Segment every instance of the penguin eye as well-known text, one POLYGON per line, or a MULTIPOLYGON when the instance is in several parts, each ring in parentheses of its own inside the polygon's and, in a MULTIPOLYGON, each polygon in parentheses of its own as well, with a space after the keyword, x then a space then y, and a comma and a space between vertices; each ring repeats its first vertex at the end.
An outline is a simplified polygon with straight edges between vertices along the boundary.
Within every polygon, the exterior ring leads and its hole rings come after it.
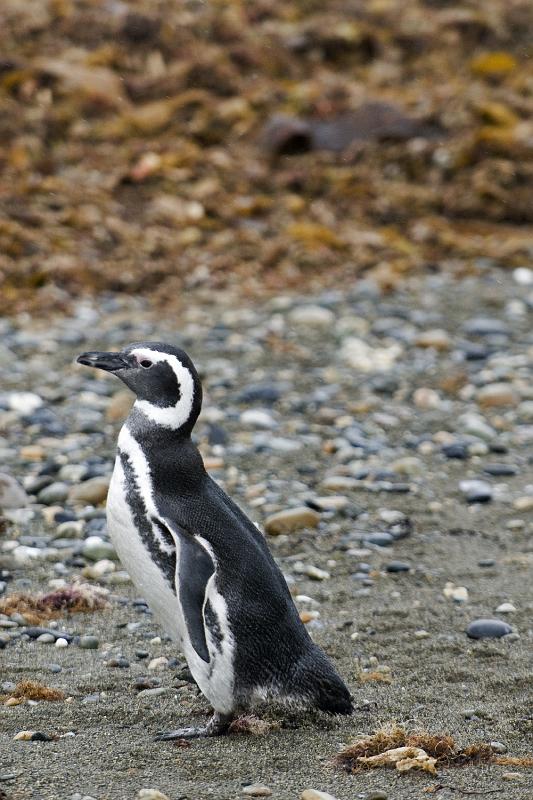
POLYGON ((142 359, 139 363, 141 367, 145 369, 149 369, 153 364, 153 362, 147 359, 142 359))

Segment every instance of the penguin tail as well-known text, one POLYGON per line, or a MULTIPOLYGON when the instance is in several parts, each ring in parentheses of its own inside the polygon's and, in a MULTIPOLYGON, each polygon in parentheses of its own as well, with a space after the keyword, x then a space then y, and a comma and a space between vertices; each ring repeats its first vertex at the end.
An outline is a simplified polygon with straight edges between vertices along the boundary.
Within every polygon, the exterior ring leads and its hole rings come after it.
POLYGON ((350 692, 324 653, 318 647, 310 651, 298 662, 294 679, 296 684, 310 700, 310 704, 316 708, 329 714, 346 715, 353 713, 354 709, 350 692))

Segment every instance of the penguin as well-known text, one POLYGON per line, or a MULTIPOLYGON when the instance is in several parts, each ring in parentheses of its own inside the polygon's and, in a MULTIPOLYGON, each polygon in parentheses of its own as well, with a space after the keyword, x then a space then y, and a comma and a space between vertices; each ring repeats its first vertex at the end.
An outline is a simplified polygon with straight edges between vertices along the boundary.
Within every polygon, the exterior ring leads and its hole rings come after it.
POLYGON ((158 734, 161 740, 226 734, 233 719, 260 701, 279 701, 335 714, 349 715, 353 710, 351 694, 324 652, 313 642, 299 616, 286 583, 259 529, 206 472, 201 455, 190 437, 202 407, 202 381, 188 355, 179 348, 160 342, 137 342, 118 352, 86 352, 77 357, 78 363, 113 373, 135 393, 136 399, 118 437, 116 458, 107 500, 108 529, 117 553, 133 582, 163 626, 182 651, 194 679, 214 710, 206 726, 185 728, 158 734))

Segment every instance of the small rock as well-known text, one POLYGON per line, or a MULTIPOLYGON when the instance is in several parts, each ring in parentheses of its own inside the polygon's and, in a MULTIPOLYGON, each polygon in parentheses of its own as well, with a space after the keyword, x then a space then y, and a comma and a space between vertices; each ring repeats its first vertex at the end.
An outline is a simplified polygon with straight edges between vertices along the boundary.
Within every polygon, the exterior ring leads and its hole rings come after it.
POLYGON ((413 399, 414 405, 418 408, 425 410, 438 409, 441 404, 441 399, 439 394, 434 390, 427 387, 420 387, 413 392, 413 399))
POLYGON ((90 536, 85 541, 81 552, 84 557, 92 561, 97 562, 104 560, 118 560, 118 557, 114 548, 110 542, 104 541, 100 536, 90 536))
POLYGON ((474 479, 461 481, 459 485, 460 490, 465 496, 468 503, 485 503, 491 501, 493 496, 492 487, 484 481, 474 479))
POLYGON ((242 794, 246 796, 255 797, 270 797, 272 794, 272 790, 268 787, 264 785, 258 784, 250 784, 252 785, 245 786, 242 790, 242 794))
POLYGON ((51 633, 43 633, 36 638, 36 641, 43 644, 50 644, 55 642, 56 641, 56 637, 51 633))
POLYGON ((248 409, 240 414, 240 420, 243 425, 263 429, 272 429, 278 425, 269 412, 259 409, 248 409))
POLYGON ((131 409, 134 397, 130 391, 120 391, 113 395, 107 407, 105 415, 106 421, 111 422, 119 422, 125 419, 128 415, 131 409))
POLYGON ((447 582, 443 591, 444 596, 448 599, 452 599, 454 601, 458 603, 463 603, 468 602, 469 597, 467 588, 463 586, 456 586, 451 582, 447 582))
POLYGON ((335 315, 331 310, 317 305, 308 305, 295 308, 289 314, 289 319, 292 324, 299 326, 322 329, 331 327, 335 321, 335 315))
POLYGON ((370 544, 382 547, 386 547, 392 545, 394 542, 394 538, 391 533, 383 532, 375 532, 364 536, 363 540, 363 544, 367 545, 370 544))
POLYGON ((106 499, 109 486, 109 477, 98 476, 90 479, 80 484, 71 487, 68 496, 68 501, 74 505, 83 505, 88 504, 93 505, 97 505, 106 499))
POLYGON ((450 349, 451 345, 451 341, 447 331, 440 329, 435 329, 422 332, 415 339, 415 345, 422 348, 432 348, 438 351, 446 351, 450 349))
POLYGON ((21 508, 26 506, 29 501, 28 495, 22 487, 13 477, 6 473, 0 473, 0 509, 11 508, 21 508))
POLYGON ((138 800, 170 800, 168 796, 156 789, 146 788, 140 790, 137 796, 138 800))
POLYGON ((508 602, 505 602, 501 604, 496 608, 496 613, 501 613, 505 614, 514 613, 516 612, 516 608, 512 603, 508 602))
POLYGON ((52 505, 61 504, 66 500, 69 493, 69 488, 67 484, 62 482, 54 482, 48 486, 47 486, 40 491, 37 496, 39 501, 45 505, 52 505))
POLYGON ((488 638, 500 638, 512 633, 512 629, 511 626, 504 622, 499 620, 489 619, 478 619, 469 624, 466 630, 467 635, 471 638, 475 639, 488 638))
POLYGON ((307 507, 302 506, 296 508, 284 510, 272 515, 265 520, 265 532, 271 535, 275 535, 292 532, 306 528, 317 528, 321 518, 319 513, 307 507))
POLYGON ((322 488, 327 491, 344 491, 358 488, 360 484, 358 480, 352 477, 338 475, 340 476, 329 476, 321 484, 322 488))
POLYGON ((68 642, 65 638, 61 637, 58 637, 55 641, 55 646, 59 648, 63 648, 68 647, 68 642))
POLYGON ((95 580, 97 580, 103 576, 112 573, 116 570, 116 564, 112 561, 108 559, 102 559, 86 567, 82 571, 83 576, 95 580))
POLYGON ((387 572, 392 573, 408 572, 411 568, 409 564, 405 562, 399 561, 392 561, 387 564, 385 568, 387 572))
POLYGON ((120 655, 121 656, 113 657, 106 662, 106 666, 112 668, 116 668, 125 669, 130 667, 130 662, 124 656, 120 655))
POLYGON ((388 347, 371 347, 368 343, 361 339, 353 337, 349 337, 344 340, 340 353, 341 358, 351 367, 356 370, 367 373, 380 372, 386 371, 391 369, 402 352, 402 348, 399 344, 395 343, 388 347))
POLYGON ((165 669, 169 665, 169 660, 165 656, 161 656, 152 659, 148 665, 148 670, 152 671, 165 669))
POLYGON ((92 635, 82 635, 79 640, 78 645, 81 649, 97 649, 99 645, 99 641, 97 637, 92 635))
POLYGON ((533 511, 533 495, 517 497, 513 502, 513 506, 516 510, 521 511, 533 511))
POLYGON ((20 416, 29 416, 43 405, 43 401, 41 397, 34 393, 28 392, 17 392, 9 392, 8 399, 9 408, 14 411, 20 416))
POLYGON ((489 408, 496 407, 515 407, 519 402, 519 398, 517 394, 509 383, 498 383, 488 384, 480 389, 477 393, 476 399, 478 404, 483 407, 489 408))
POLYGON ((509 329, 506 323, 496 318, 485 318, 479 317, 477 318, 472 318, 465 323, 463 328, 467 334, 479 336, 502 335, 506 336, 509 332, 509 329))
POLYGON ((313 789, 305 789, 302 793, 299 800, 336 800, 335 797, 328 793, 313 789))
POLYGON ((500 754, 505 754, 508 750, 507 746, 503 743, 498 741, 491 741, 490 744, 491 749, 492 748, 493 752, 500 754))

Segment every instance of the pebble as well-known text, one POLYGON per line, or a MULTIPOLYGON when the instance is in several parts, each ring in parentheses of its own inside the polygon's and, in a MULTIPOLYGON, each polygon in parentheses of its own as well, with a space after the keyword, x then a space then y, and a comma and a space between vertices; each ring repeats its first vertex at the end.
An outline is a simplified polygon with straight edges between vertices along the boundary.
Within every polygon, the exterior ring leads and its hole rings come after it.
POLYGON ((125 419, 128 415, 131 409, 134 399, 134 395, 129 391, 119 391, 113 395, 106 409, 105 416, 107 422, 119 422, 125 419))
POLYGON ((240 421, 242 425, 256 428, 271 429, 277 426, 277 423, 269 412, 259 409, 247 409, 240 415, 240 421))
POLYGON ((97 649, 99 646, 99 639, 95 636, 86 634, 81 636, 79 640, 78 645, 81 649, 97 649))
POLYGON ((139 791, 137 795, 138 800, 170 800, 170 798, 165 794, 156 789, 148 788, 144 788, 139 791))
POLYGON ((508 749, 506 745, 504 743, 497 741, 491 741, 490 746, 495 753, 499 754, 503 754, 507 753, 508 749))
POLYGON ((307 528, 317 528, 321 518, 319 513, 305 506, 284 510, 270 516, 266 519, 264 527, 267 534, 274 535, 292 532, 307 528))
POLYGON ((68 642, 65 638, 61 637, 58 637, 55 641, 55 646, 59 648, 63 648, 68 647, 68 642))
POLYGON ((67 499, 69 492, 69 487, 66 483, 60 482, 54 482, 47 486, 40 491, 37 496, 39 502, 48 505, 62 504, 67 499))
POLYGON ((31 392, 20 392, 15 391, 8 393, 7 397, 9 408, 17 413, 19 416, 24 417, 30 415, 43 405, 43 399, 38 395, 31 392))
POLYGON ((295 308, 288 315, 290 321, 293 325, 321 329, 331 327, 335 321, 335 315, 331 310, 317 305, 308 305, 295 308))
POLYGON ((512 629, 510 625, 500 620, 488 619, 479 619, 470 623, 465 631, 469 637, 474 639, 489 638, 500 638, 512 633, 512 629))
POLYGON ((519 402, 519 396, 509 383, 498 383, 488 384, 481 388, 477 393, 476 400, 479 405, 486 408, 501 407, 515 407, 519 402))
POLYGON ((461 491, 465 496, 468 503, 485 503, 491 501, 493 496, 492 487, 485 481, 474 479, 460 481, 459 487, 461 491))
POLYGON ((458 603, 464 603, 468 602, 469 597, 467 588, 463 586, 456 586, 451 582, 447 582, 443 591, 443 595, 448 599, 452 599, 454 601, 458 603))
POLYGON ((496 609, 496 613, 507 614, 511 613, 515 613, 517 609, 511 602, 506 602, 499 605, 496 609))
POLYGON ((386 572, 393 573, 408 572, 411 568, 410 564, 406 562, 398 561, 390 561, 385 567, 386 572))
POLYGON ((363 536, 363 544, 367 545, 369 544, 378 546, 383 547, 391 546, 395 541, 393 536, 391 533, 383 532, 376 532, 363 536))
POLYGON ((122 668, 122 669, 130 667, 130 662, 123 656, 116 656, 118 657, 113 657, 106 662, 106 665, 111 668, 122 668))
MULTIPOLYGON (((57 640, 56 639, 55 635, 52 633, 44 633, 37 636, 36 641, 43 644, 48 644, 53 643, 57 640)), ((57 638, 61 638, 63 637, 59 637, 57 638)))
POLYGON ((165 656, 162 656, 151 659, 149 663, 147 668, 152 671, 165 669, 169 665, 169 660, 165 656))
POLYGON ((243 788, 241 793, 246 796, 253 797, 270 797, 272 794, 272 790, 267 786, 259 784, 251 784, 243 788))
POLYGON ((341 347, 340 354, 341 359, 349 366, 358 371, 366 373, 383 372, 392 369, 392 368, 402 352, 402 348, 397 342, 388 347, 373 347, 363 340, 355 337, 347 337, 344 341, 341 347))
POLYGON ((448 351, 451 347, 452 342, 447 332, 442 329, 433 329, 422 332, 416 337, 414 342, 416 346, 423 348, 432 348, 438 351, 448 351))
POLYGON ((81 552, 84 557, 92 561, 97 562, 104 560, 118 560, 118 557, 114 548, 110 542, 104 540, 99 536, 89 536, 84 542, 81 552))
POLYGON ((334 796, 328 793, 313 789, 305 789, 302 793, 299 800, 337 800, 334 796))
POLYGON ((11 475, 2 472, 0 475, 0 509, 22 508, 28 504, 29 498, 26 492, 22 487, 11 475))
POLYGON ((106 499, 109 486, 109 477, 98 476, 89 479, 80 484, 71 487, 68 493, 68 501, 74 505, 83 505, 87 504, 94 505, 101 503, 106 499))

